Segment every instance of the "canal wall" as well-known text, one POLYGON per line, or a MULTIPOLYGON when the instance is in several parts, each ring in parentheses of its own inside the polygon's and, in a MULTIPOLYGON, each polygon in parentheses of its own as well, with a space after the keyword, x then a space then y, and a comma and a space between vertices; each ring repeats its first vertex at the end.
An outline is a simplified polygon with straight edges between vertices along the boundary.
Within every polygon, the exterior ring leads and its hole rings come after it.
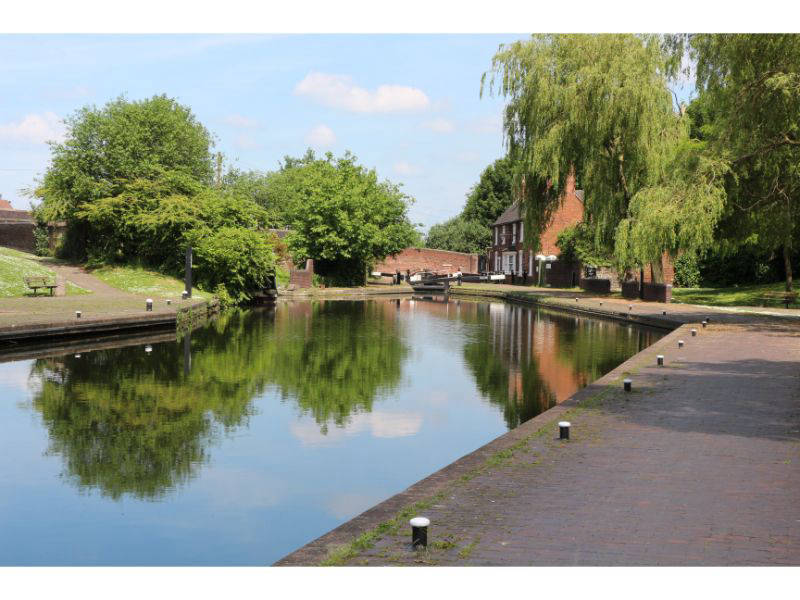
POLYGON ((79 319, 45 321, 0 327, 0 350, 10 344, 16 346, 22 343, 40 342, 65 337, 78 337, 117 334, 124 332, 161 329, 167 327, 176 327, 182 324, 192 326, 199 320, 204 320, 219 311, 219 304, 216 299, 198 301, 189 306, 179 307, 175 310, 139 314, 131 316, 83 316, 79 319))

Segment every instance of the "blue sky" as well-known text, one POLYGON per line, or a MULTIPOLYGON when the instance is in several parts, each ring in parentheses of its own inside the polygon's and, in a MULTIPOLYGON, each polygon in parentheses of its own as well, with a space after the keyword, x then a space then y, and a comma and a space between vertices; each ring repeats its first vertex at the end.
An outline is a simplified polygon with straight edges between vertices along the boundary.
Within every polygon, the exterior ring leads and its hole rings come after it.
POLYGON ((480 95, 480 80, 500 44, 528 37, 520 34, 496 35, 202 35, 0 35, 0 90, 0 193, 17 208, 27 208, 31 202, 22 194, 47 167, 50 152, 45 140, 63 137, 61 119, 86 104, 100 105, 122 94, 133 100, 164 93, 191 107, 199 120, 217 137, 217 149, 226 155, 228 163, 243 169, 274 170, 285 155, 300 156, 309 147, 339 155, 350 149, 363 164, 377 169, 379 176, 402 184, 415 201, 410 211, 411 219, 427 227, 459 213, 468 191, 488 164, 505 153, 501 128, 502 99, 480 95))
POLYGON ((122 93, 132 100, 164 93, 191 107, 199 120, 218 137, 218 147, 238 168, 272 170, 285 155, 299 156, 309 147, 339 155, 348 149, 383 178, 402 183, 406 192, 416 199, 409 215, 427 227, 459 213, 468 190, 485 166, 503 154, 500 98, 480 97, 480 80, 499 44, 526 37, 518 35, 453 35, 56 35, 0 35, 0 89, 4 90, 0 111, 0 193, 16 207, 25 208, 30 204, 21 191, 46 169, 49 153, 45 140, 64 135, 59 120, 85 104, 101 105, 122 93))

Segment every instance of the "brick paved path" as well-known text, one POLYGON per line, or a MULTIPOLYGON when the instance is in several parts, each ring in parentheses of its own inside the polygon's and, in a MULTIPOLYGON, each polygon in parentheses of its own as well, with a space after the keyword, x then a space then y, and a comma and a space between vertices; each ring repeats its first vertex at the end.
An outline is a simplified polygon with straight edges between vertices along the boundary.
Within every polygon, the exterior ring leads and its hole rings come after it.
MULTIPOLYGON (((429 550, 415 553, 409 546, 410 530, 404 517, 399 528, 380 537, 371 547, 346 560, 346 564, 475 565, 800 565, 800 327, 787 320, 724 324, 715 321, 692 338, 686 324, 564 403, 507 434, 508 444, 523 440, 512 457, 464 482, 459 475, 477 463, 469 456, 449 468, 451 475, 436 475, 414 486, 405 500, 423 498, 427 492, 441 492, 434 505, 419 512, 432 520, 429 550), (572 440, 558 442, 556 421, 566 416, 572 423, 572 440), (621 378, 629 372, 635 389, 628 395, 621 390, 621 378), (655 355, 665 354, 666 366, 656 367, 655 355), (679 338, 686 342, 682 351, 676 346, 679 338), (543 426, 545 435, 534 435, 543 426)), ((320 549, 328 549, 359 530, 347 524, 285 559, 284 564, 299 564, 320 558, 320 549)), ((370 522, 369 512, 351 523, 362 527, 370 522)), ((372 510, 375 520, 381 513, 381 505, 372 510)), ((489 446, 503 448, 501 437, 489 446)), ((390 499, 385 507, 399 506, 390 499)))

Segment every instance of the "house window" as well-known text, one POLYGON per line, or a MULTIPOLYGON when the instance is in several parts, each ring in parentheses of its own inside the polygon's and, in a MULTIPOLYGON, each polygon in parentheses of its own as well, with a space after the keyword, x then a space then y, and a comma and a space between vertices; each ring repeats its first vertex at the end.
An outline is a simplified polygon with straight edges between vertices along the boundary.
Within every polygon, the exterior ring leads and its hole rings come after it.
POLYGON ((506 263, 506 267, 505 271, 509 273, 513 273, 515 269, 515 254, 507 254, 506 257, 507 262, 506 263))

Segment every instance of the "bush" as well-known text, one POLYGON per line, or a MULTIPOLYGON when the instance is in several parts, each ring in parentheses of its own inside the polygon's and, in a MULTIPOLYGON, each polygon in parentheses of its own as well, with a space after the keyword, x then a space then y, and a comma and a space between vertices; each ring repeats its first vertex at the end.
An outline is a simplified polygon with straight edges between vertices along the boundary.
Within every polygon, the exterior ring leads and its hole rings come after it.
POLYGON ((674 262, 674 285, 677 287, 692 288, 699 287, 701 279, 699 267, 699 262, 696 254, 688 252, 684 252, 677 257, 674 262))
POLYGON ((49 243, 49 234, 46 225, 40 225, 38 223, 33 232, 34 238, 35 255, 40 256, 51 256, 52 254, 49 243))
POLYGON ((249 299, 252 293, 266 287, 268 277, 274 273, 275 265, 275 256, 264 234, 258 232, 236 227, 223 227, 215 231, 200 232, 196 230, 187 235, 193 246, 193 251, 196 258, 195 270, 198 282, 202 283, 205 289, 212 289, 218 291, 221 285, 234 303, 240 303, 249 299))

